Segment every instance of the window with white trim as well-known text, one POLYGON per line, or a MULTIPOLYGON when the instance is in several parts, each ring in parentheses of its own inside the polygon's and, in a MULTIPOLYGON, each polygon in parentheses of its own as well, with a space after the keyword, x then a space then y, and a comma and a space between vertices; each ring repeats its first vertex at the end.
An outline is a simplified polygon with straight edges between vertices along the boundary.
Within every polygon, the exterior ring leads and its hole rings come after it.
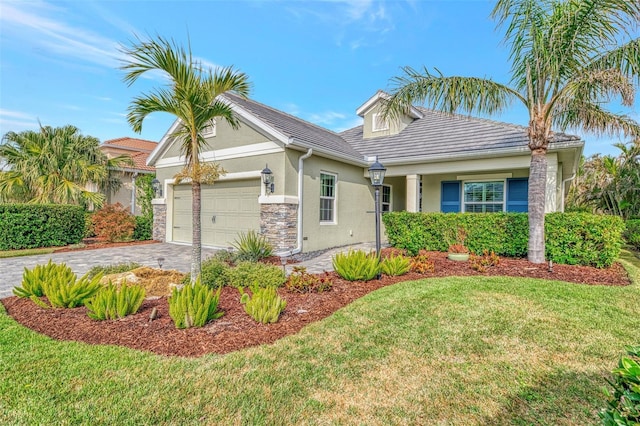
POLYGON ((501 181, 464 182, 463 189, 463 212, 470 212, 479 213, 490 212, 500 212, 504 211, 505 193, 505 183, 502 179, 501 181))
POLYGON ((201 133, 203 137, 212 137, 216 136, 216 124, 215 120, 211 120, 208 125, 203 128, 201 133))
POLYGON ((392 204, 391 193, 392 195, 392 190, 391 186, 387 185, 383 185, 382 187, 381 196, 381 210, 383 213, 392 211, 391 208, 392 204))
POLYGON ((388 130, 389 126, 388 121, 384 119, 383 114, 379 113, 374 113, 372 116, 372 132, 388 130))
POLYGON ((326 173, 320 173, 320 223, 335 223, 336 197, 336 187, 337 175, 326 173))

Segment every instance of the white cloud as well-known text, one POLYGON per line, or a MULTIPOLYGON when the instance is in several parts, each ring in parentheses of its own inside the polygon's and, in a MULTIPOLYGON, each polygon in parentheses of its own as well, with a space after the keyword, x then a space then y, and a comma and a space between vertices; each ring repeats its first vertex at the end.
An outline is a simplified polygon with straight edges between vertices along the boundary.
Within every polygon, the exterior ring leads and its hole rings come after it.
POLYGON ((30 114, 22 112, 9 110, 5 109, 0 109, 0 117, 7 117, 20 119, 27 120, 35 120, 35 118, 30 114))
POLYGON ((325 111, 327 112, 305 114, 307 120, 319 125, 328 126, 332 125, 337 121, 346 118, 345 114, 333 111, 325 111))
POLYGON ((342 122, 333 127, 332 130, 338 133, 355 127, 363 124, 363 120, 359 117, 356 117, 351 119, 342 122))

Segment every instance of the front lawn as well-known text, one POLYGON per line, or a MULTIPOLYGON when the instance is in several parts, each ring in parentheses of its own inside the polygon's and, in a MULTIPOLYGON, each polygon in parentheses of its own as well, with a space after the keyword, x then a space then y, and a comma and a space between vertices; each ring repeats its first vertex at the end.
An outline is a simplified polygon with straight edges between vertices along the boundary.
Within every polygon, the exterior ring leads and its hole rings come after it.
POLYGON ((27 330, 0 311, 0 424, 466 424, 598 424, 597 411, 607 403, 601 389, 608 385, 605 380, 627 344, 638 343, 640 293, 639 270, 631 266, 635 283, 626 287, 591 286, 541 280, 504 277, 447 277, 405 282, 378 290, 360 299, 330 317, 276 343, 224 355, 209 355, 195 359, 159 356, 122 348, 55 341, 27 330))

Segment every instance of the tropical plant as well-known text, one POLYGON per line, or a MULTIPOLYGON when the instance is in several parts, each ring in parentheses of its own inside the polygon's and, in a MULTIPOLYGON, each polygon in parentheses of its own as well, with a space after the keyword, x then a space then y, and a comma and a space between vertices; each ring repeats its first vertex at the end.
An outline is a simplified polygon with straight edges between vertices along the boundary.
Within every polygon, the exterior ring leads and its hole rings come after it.
POLYGON ((240 124, 230 105, 219 96, 228 93, 234 93, 243 97, 248 95, 250 87, 246 74, 237 71, 230 67, 213 70, 204 68, 201 62, 193 58, 190 46, 186 50, 172 41, 159 37, 147 41, 138 39, 138 43, 128 48, 123 48, 123 52, 128 58, 122 68, 126 73, 124 80, 128 85, 133 85, 144 73, 160 71, 168 77, 166 86, 135 98, 129 107, 128 121, 135 132, 140 133, 145 119, 149 114, 156 112, 165 112, 175 116, 181 124, 172 135, 180 144, 180 150, 186 161, 185 166, 175 177, 176 184, 186 179, 190 179, 192 190, 192 251, 191 278, 193 283, 200 274, 201 262, 201 184, 211 184, 225 172, 215 163, 201 164, 201 152, 208 145, 201 132, 217 118, 222 118, 235 130, 240 124))
POLYGON ((107 286, 100 288, 96 294, 90 299, 86 300, 84 304, 87 308, 87 313, 89 317, 95 320, 108 320, 122 318, 138 311, 144 300, 146 292, 143 287, 135 285, 129 285, 122 283, 119 288, 110 282, 107 286))
POLYGON ((392 276, 398 276, 403 275, 409 272, 411 268, 411 259, 400 254, 398 255, 392 255, 382 260, 381 265, 381 270, 385 275, 392 276))
POLYGON ((489 252, 486 248, 481 255, 471 254, 469 261, 470 267, 475 270, 482 273, 486 272, 487 268, 499 265, 500 261, 499 256, 496 255, 494 251, 489 252))
POLYGON ((194 327, 201 327, 213 320, 221 317, 224 313, 218 310, 218 306, 221 288, 215 293, 197 279, 194 284, 185 285, 182 289, 175 288, 168 300, 169 304, 169 313, 174 322, 175 326, 180 329, 194 327))
POLYGON ((65 263, 60 264, 53 264, 53 266, 46 268, 46 275, 42 277, 41 285, 43 294, 48 299, 49 305, 35 295, 29 296, 32 301, 42 307, 74 308, 83 305, 85 301, 93 297, 102 286, 100 283, 102 276, 101 274, 89 279, 87 274, 78 279, 75 273, 65 263))
POLYGON ((349 249, 348 253, 338 253, 333 256, 332 261, 334 270, 343 278, 349 281, 367 281, 379 276, 381 270, 379 258, 374 251, 368 254, 361 250, 355 250, 349 249))
POLYGON ((499 0, 491 13, 501 27, 506 28, 505 43, 509 46, 512 65, 510 86, 486 78, 446 76, 436 70, 432 72, 426 67, 421 72, 410 67, 403 68, 404 75, 391 79, 395 87, 384 109, 386 118, 396 118, 407 111, 414 102, 424 102, 427 106, 446 113, 465 112, 491 115, 504 111, 517 99, 529 113, 528 146, 531 152, 528 199, 529 223, 528 258, 535 263, 543 263, 545 259, 544 221, 547 166, 546 154, 556 130, 577 129, 597 133, 619 133, 636 136, 640 135, 640 125, 628 116, 610 112, 601 105, 619 97, 625 106, 633 105, 635 85, 640 79, 640 39, 634 37, 633 31, 640 19, 640 2, 625 0, 499 0))
POLYGON ((32 269, 24 268, 23 278, 20 287, 14 287, 13 292, 17 297, 29 297, 33 296, 40 297, 44 295, 42 286, 44 282, 52 276, 59 266, 53 263, 51 259, 46 265, 37 265, 32 269))
POLYGON ((245 312, 256 321, 265 324, 277 322, 282 311, 286 308, 287 302, 278 295, 275 287, 271 286, 263 288, 254 284, 251 288, 252 295, 245 293, 243 289, 239 288, 241 296, 240 302, 244 305, 245 312))
POLYGON ((411 259, 410 267, 411 271, 422 274, 431 273, 435 272, 435 263, 429 259, 428 254, 426 250, 420 250, 416 256, 411 259))
POLYGON ((285 286, 289 291, 301 293, 318 292, 328 291, 332 288, 333 282, 330 275, 325 271, 322 275, 312 274, 307 272, 306 267, 300 266, 294 266, 292 272, 288 277, 285 286))
POLYGON ((96 137, 82 135, 79 129, 70 125, 54 128, 41 125, 39 131, 8 132, 3 137, 0 147, 0 160, 5 162, 8 170, 0 171, 0 202, 75 204, 85 207, 101 207, 105 200, 104 193, 98 190, 117 190, 122 183, 110 173, 110 169, 132 163, 129 156, 119 156, 109 159, 99 148, 99 141, 96 137))
POLYGON ((251 261, 256 262, 264 258, 271 256, 273 252, 273 246, 269 242, 264 235, 260 235, 253 230, 251 230, 245 233, 239 233, 237 239, 231 244, 238 252, 238 260, 245 261, 251 261))
POLYGON ((635 426, 640 424, 640 346, 626 346, 627 355, 620 358, 617 368, 613 370, 614 382, 608 382, 613 386, 614 390, 612 395, 607 389, 607 395, 610 399, 608 402, 608 408, 602 410, 599 414, 604 426, 635 426))

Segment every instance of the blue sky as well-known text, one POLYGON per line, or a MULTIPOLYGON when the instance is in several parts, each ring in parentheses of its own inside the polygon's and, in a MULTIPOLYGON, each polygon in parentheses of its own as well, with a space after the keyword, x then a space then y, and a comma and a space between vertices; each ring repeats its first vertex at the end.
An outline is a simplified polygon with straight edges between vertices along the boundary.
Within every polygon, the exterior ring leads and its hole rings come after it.
MULTIPOLYGON (((296 1, 17 1, 0 0, 0 134, 37 128, 38 119, 43 125, 59 126, 71 124, 102 141, 132 135, 158 142, 174 120, 170 115, 153 114, 144 122, 142 134, 136 135, 127 124, 125 116, 131 99, 163 81, 159 78, 140 79, 132 88, 122 82, 120 44, 129 44, 135 35, 161 35, 185 45, 190 37, 192 52, 206 64, 227 66, 232 65, 248 74, 253 85, 251 98, 338 132, 361 123, 355 110, 379 89, 390 89, 390 77, 399 75, 401 65, 436 67, 445 74, 488 77, 504 83, 509 81, 508 50, 501 44, 502 36, 489 17, 493 1, 378 1, 356 0, 296 1)), ((585 154, 618 152, 611 144, 621 139, 586 136, 585 154)), ((517 104, 513 109, 493 119, 527 125, 526 112, 517 104)), ((633 108, 625 110, 617 104, 612 108, 640 119, 640 101, 633 108)))

